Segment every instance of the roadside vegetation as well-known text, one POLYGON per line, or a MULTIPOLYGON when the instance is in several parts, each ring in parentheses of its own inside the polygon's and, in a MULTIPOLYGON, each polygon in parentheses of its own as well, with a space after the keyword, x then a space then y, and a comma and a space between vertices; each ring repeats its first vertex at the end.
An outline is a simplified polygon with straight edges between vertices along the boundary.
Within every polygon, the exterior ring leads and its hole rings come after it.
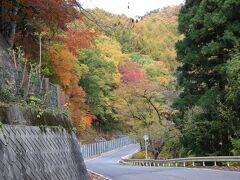
MULTIPOLYGON (((149 156, 155 159, 161 159, 191 156, 224 155, 240 155, 240 111, 239 107, 240 63, 239 47, 240 39, 239 11, 240 3, 236 0, 222 0, 211 2, 202 0, 198 1, 189 0, 181 7, 168 7, 147 13, 144 17, 137 21, 123 16, 111 14, 99 9, 85 10, 76 0, 60 1, 52 0, 45 4, 43 0, 6 1, 2 0, 1 34, 9 44, 13 61, 12 66, 17 66, 18 70, 26 74, 21 76, 22 85, 26 76, 33 74, 38 77, 48 77, 52 83, 59 84, 67 97, 64 105, 65 113, 70 117, 80 140, 85 143, 94 142, 96 136, 101 136, 107 139, 123 134, 136 135, 143 146, 143 134, 149 134, 149 156), (14 58, 20 54, 12 52, 21 52, 21 59, 14 58)), ((7 103, 23 101, 31 105, 40 105, 44 104, 33 96, 27 94, 21 99, 14 99, 14 94, 9 86, 0 85, 0 100, 7 103)), ((43 111, 41 106, 40 113, 43 111)))

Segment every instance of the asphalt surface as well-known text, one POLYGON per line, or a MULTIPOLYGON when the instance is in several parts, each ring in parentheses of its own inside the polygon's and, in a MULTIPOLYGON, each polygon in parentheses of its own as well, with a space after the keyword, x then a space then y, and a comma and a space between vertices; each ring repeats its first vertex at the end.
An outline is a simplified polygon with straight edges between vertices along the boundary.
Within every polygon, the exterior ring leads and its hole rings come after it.
POLYGON ((85 161, 88 169, 95 172, 103 175, 113 180, 240 180, 240 172, 226 171, 212 170, 208 169, 194 168, 169 167, 147 167, 133 166, 121 165, 118 163, 121 157, 125 156, 132 153, 138 149, 138 145, 131 145, 111 153, 104 155, 104 156, 85 161))

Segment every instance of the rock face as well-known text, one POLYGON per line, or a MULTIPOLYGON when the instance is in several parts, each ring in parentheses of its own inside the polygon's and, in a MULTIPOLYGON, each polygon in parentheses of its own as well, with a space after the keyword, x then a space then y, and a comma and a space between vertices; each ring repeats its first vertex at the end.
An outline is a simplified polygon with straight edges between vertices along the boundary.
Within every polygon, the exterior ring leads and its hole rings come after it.
POLYGON ((57 114, 53 112, 55 111, 44 112, 39 118, 38 115, 39 113, 35 110, 32 109, 28 107, 21 107, 14 105, 0 105, 0 122, 4 124, 13 125, 18 125, 37 126, 60 126, 66 129, 66 130, 70 130, 72 129, 72 125, 70 121, 67 117, 62 114, 57 114))
POLYGON ((5 86, 12 91, 16 91, 16 83, 15 81, 16 71, 14 67, 12 59, 9 55, 8 53, 8 49, 9 47, 7 43, 4 39, 0 33, 0 82, 2 86, 5 86))
POLYGON ((37 179, 46 180, 88 180, 87 171, 81 154, 78 142, 74 133, 67 133, 65 130, 57 128, 50 128, 42 129, 38 127, 5 125, 6 126, 1 127, 0 134, 0 179, 13 180, 39 180, 37 179))

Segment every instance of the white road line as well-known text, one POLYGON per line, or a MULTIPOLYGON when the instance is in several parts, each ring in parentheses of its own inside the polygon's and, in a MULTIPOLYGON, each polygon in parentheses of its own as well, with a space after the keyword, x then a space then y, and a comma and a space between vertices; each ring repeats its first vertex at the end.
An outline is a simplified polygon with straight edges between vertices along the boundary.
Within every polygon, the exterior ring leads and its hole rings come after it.
POLYGON ((240 174, 240 172, 236 171, 234 171, 228 170, 230 171, 226 170, 220 170, 207 168, 203 168, 199 167, 201 168, 183 168, 185 169, 194 170, 192 169, 196 170, 200 170, 211 171, 221 172, 230 173, 235 173, 240 174))

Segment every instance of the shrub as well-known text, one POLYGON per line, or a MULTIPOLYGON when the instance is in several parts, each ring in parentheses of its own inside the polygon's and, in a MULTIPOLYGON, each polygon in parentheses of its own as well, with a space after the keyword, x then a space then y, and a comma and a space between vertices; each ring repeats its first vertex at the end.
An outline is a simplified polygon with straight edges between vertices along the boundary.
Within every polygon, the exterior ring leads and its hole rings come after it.
POLYGON ((10 90, 3 86, 0 86, 0 101, 5 102, 10 102, 14 100, 14 97, 10 90))
POLYGON ((232 142, 231 140, 233 147, 232 151, 233 155, 238 156, 240 155, 240 139, 232 139, 232 142))

